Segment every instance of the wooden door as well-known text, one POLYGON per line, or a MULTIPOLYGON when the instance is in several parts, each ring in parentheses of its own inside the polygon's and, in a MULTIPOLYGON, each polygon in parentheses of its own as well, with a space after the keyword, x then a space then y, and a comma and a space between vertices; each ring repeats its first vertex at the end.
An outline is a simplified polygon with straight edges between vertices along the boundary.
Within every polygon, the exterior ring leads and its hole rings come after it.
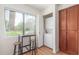
POLYGON ((77 34, 78 42, 78 55, 79 53, 79 5, 77 5, 78 15, 78 36, 77 34))
POLYGON ((78 41, 78 56, 79 54, 79 30, 77 35, 78 41))
POLYGON ((77 17, 77 21, 78 33, 79 31, 79 5, 77 5, 77 14, 78 12, 77 17))
POLYGON ((77 7, 75 6, 73 7, 71 7, 67 9, 67 30, 76 30, 77 32, 77 7))
POLYGON ((73 54, 77 54, 77 7, 75 6, 73 7, 71 7, 67 9, 67 53, 73 54))
POLYGON ((59 46, 60 50, 65 52, 66 50, 66 10, 63 10, 59 11, 59 32, 60 30, 59 35, 59 46))
POLYGON ((60 24, 59 29, 60 33, 59 31, 59 38, 60 36, 59 41, 60 45, 59 43, 60 49, 62 51, 64 51, 70 54, 78 54, 79 50, 79 46, 78 48, 79 44, 78 41, 79 43, 79 36, 78 38, 79 34, 79 17, 78 16, 79 12, 78 9, 79 11, 79 6, 72 6, 74 7, 70 7, 66 9, 60 11, 59 14, 59 26, 60 24))
POLYGON ((63 10, 59 11, 59 26, 60 24, 59 29, 62 30, 66 30, 66 10, 63 10))
POLYGON ((77 54, 77 32, 75 31, 67 31, 67 53, 72 54, 77 54))
POLYGON ((61 30, 60 33, 60 39, 59 37, 60 40, 59 41, 60 45, 59 46, 61 51, 65 52, 66 50, 66 31, 65 30, 61 30))

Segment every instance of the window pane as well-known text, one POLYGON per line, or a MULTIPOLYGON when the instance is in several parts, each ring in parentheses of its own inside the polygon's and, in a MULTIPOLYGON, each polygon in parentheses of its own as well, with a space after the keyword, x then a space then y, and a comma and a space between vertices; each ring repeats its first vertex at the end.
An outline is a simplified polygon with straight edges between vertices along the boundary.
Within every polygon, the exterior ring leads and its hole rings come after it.
POLYGON ((5 10, 5 22, 6 34, 11 36, 22 35, 24 31, 24 34, 34 34, 35 32, 35 16, 30 15, 28 14, 24 14, 24 18, 25 17, 23 20, 23 13, 16 12, 7 10, 5 10))
POLYGON ((5 25, 6 31, 8 31, 9 25, 9 13, 11 13, 7 10, 5 10, 5 25))
POLYGON ((34 34, 35 32, 35 16, 29 15, 30 14, 25 14, 25 34, 34 34))
POLYGON ((5 24, 6 28, 5 26, 6 30, 6 34, 11 36, 15 36, 21 34, 22 34, 23 28, 23 14, 21 13, 11 11, 7 10, 5 10, 5 24))
POLYGON ((14 27, 15 25, 15 31, 18 33, 16 34, 21 34, 22 36, 23 32, 23 14, 21 13, 16 12, 15 22, 14 27))

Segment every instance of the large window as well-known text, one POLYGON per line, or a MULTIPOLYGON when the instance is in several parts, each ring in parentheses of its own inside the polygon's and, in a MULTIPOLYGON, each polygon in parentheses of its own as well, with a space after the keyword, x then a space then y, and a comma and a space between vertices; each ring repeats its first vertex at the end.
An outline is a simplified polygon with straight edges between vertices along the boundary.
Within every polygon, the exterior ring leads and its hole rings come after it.
POLYGON ((25 34, 25 35, 30 34, 34 34, 35 32, 35 16, 33 16, 29 14, 17 12, 8 10, 5 10, 5 22, 6 34, 10 36, 22 35, 25 34))

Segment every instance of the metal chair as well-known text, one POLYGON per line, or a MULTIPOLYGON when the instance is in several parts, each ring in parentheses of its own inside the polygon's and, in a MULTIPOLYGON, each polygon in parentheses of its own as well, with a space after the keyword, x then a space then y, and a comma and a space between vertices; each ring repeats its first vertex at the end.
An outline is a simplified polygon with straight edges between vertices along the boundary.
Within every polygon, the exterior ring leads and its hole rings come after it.
POLYGON ((17 52, 19 56, 20 55, 22 54, 22 42, 20 40, 20 34, 18 37, 18 41, 14 43, 14 50, 13 55, 16 55, 17 52), (18 46, 18 51, 16 51, 17 49, 18 46))
POLYGON ((18 38, 18 42, 15 42, 14 45, 14 51, 13 55, 15 55, 17 53, 16 49, 17 50, 16 46, 17 47, 18 46, 18 55, 19 55, 23 54, 23 50, 24 46, 29 52, 32 51, 32 56, 33 54, 36 55, 36 41, 36 35, 24 35, 20 36, 19 34, 18 38), (24 38, 23 40, 24 36, 25 37, 29 37, 29 44, 27 45, 23 45, 24 38), (34 39, 31 39, 31 37, 35 36, 33 37, 35 37, 34 39), (29 46, 29 51, 27 48, 27 46, 29 46))
POLYGON ((15 42, 14 45, 14 51, 13 55, 15 55, 17 52, 19 56, 21 53, 21 46, 22 42, 15 42), (17 45, 19 47, 18 50, 19 51, 15 51, 17 50, 17 45))
MULTIPOLYGON (((22 46, 23 46, 22 49, 23 52, 23 48, 28 46, 29 46, 30 50, 29 48, 28 52, 32 52, 32 56, 34 53, 36 56, 36 35, 24 35, 22 37, 22 46), (25 38, 26 37, 30 38, 29 39, 29 44, 24 46, 23 45, 23 43, 24 39, 23 38, 25 38), (35 37, 33 40, 32 37, 35 37)), ((27 53, 27 52, 26 51, 26 53, 27 53)))

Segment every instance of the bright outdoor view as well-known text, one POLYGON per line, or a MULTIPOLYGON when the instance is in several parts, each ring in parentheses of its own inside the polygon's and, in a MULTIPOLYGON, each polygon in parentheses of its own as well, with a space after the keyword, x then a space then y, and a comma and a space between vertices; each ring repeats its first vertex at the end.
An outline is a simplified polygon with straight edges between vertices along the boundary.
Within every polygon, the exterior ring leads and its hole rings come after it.
POLYGON ((33 16, 29 14, 24 13, 24 14, 19 12, 9 11, 10 10, 5 10, 5 21, 6 33, 7 35, 12 36, 20 35, 25 34, 34 33, 35 31, 35 16, 33 16))

